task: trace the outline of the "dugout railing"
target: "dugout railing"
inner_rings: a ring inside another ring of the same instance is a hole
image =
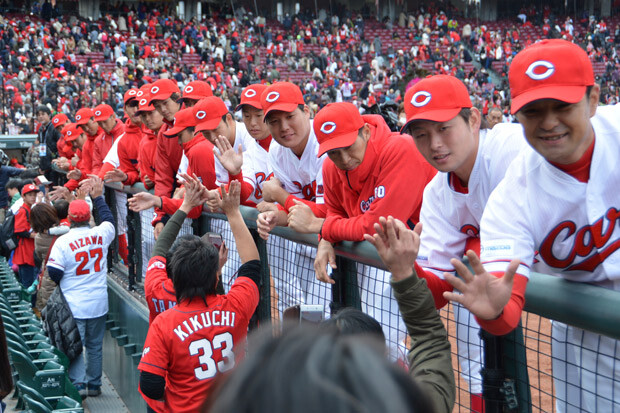
[[[620,292],[583,283],[576,283],[544,274],[532,273],[527,287],[525,308],[519,328],[502,338],[482,333],[485,351],[482,372],[486,412],[512,411],[517,412],[541,412],[556,411],[559,391],[576,393],[592,391],[573,387],[561,381],[566,372],[554,372],[558,360],[552,356],[552,345],[559,345],[551,333],[553,327],[562,323],[600,334],[606,339],[620,339]],[[258,210],[241,206],[243,216],[255,239],[261,256],[262,268],[261,300],[253,324],[280,323],[282,310],[285,306],[313,301],[312,289],[327,288],[326,284],[307,278],[306,297],[299,285],[278,284],[276,277],[294,272],[313,274],[312,253],[317,245],[317,235],[297,233],[288,228],[275,227],[268,243],[259,238],[255,230]],[[344,242],[336,246],[337,269],[331,274],[336,283],[328,288],[327,312],[350,306],[371,312],[374,317],[384,315],[376,309],[383,303],[363,302],[374,285],[361,285],[364,276],[385,268],[373,246],[366,242]],[[144,243],[153,243],[154,239],[142,240],[141,221],[138,213],[127,211],[127,234],[129,241],[128,263],[119,259],[117,242],[113,243],[109,257],[109,268],[126,279],[123,288],[134,292],[133,297],[142,295],[143,277],[142,251]],[[460,326],[453,304],[449,304],[440,311],[452,345],[453,363],[457,388],[455,411],[471,411],[469,388],[472,377],[462,370],[463,363],[458,360],[457,330]],[[225,215],[204,213],[192,223],[192,231],[198,236],[210,231],[221,232],[227,245],[232,243],[232,235],[226,230]],[[116,216],[118,190],[130,195],[146,190],[140,183],[131,188],[118,184],[106,184],[106,199]],[[118,341],[137,366],[142,343],[135,339]],[[618,385],[620,372],[612,368],[611,372],[590,372],[606,375],[608,380]],[[239,266],[238,258],[231,253],[228,266],[233,269]],[[121,324],[114,334],[125,333],[134,328]],[[579,343],[562,343],[570,351],[579,350]],[[223,280],[225,291],[233,280]],[[568,411],[576,407],[569,404],[562,407]],[[293,294],[282,293],[289,287],[293,289]],[[607,354],[602,357],[620,358],[614,354]],[[144,325],[137,329],[145,335]],[[387,345],[399,348],[394,342]],[[406,339],[402,346],[410,346]],[[111,326],[116,322],[111,320],[107,323]],[[114,288],[118,294],[119,288],[117,284]]]

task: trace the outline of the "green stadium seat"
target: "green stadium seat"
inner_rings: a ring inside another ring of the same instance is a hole
[[[22,352],[9,347],[9,354],[11,359],[11,363],[17,372],[20,381],[38,391],[46,398],[59,398],[65,395],[65,383],[67,379],[64,367],[53,361],[49,361],[39,370],[30,357]]]
[[[52,400],[56,403],[54,405],[44,398],[38,391],[33,388],[28,386],[21,381],[17,381],[16,386],[19,392],[23,396],[27,408],[33,412],[73,412],[77,413],[84,412],[81,403],[69,397],[64,396],[58,399]]]

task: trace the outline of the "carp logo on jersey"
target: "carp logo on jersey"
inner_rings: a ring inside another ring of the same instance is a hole
[[[255,174],[256,184],[255,194],[254,195],[256,199],[261,199],[262,197],[262,184],[266,181],[270,179],[274,176],[273,172],[267,176],[266,176],[264,172],[259,172]]]
[[[147,272],[156,268],[163,269],[165,270],[166,268],[165,264],[163,262],[159,261],[155,261],[147,268]]]
[[[316,181],[311,181],[313,182],[309,184],[304,186],[300,183],[296,181],[293,181],[293,184],[298,188],[302,195],[304,199],[310,201],[314,201],[316,197]]]
[[[480,237],[480,233],[479,229],[475,226],[470,224],[465,224],[467,225],[463,225],[460,229],[460,232],[469,236],[469,237],[478,238]]]
[[[568,271],[584,271],[593,272],[596,267],[620,248],[620,239],[610,241],[618,222],[620,222],[620,210],[610,207],[606,213],[591,225],[587,225],[577,229],[577,225],[571,221],[563,221],[552,230],[542,242],[539,251],[542,260],[550,266],[556,268],[564,269]],[[573,263],[577,257],[589,257],[580,262]],[[594,250],[594,254],[590,255]]]
[[[367,200],[362,200],[360,203],[360,210],[365,213],[369,210],[372,203],[375,199],[382,198],[385,196],[386,191],[384,186],[380,185],[374,189],[374,195],[370,196]]]

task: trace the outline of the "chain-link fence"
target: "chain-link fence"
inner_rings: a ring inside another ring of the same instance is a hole
[[[457,387],[455,411],[481,411],[483,394],[486,412],[513,411],[523,412],[578,411],[605,412],[620,411],[620,359],[618,341],[620,337],[620,292],[539,274],[532,274],[527,290],[525,310],[520,327],[502,338],[482,333],[470,313],[450,303],[440,311],[452,345],[453,363]],[[347,306],[357,307],[377,319],[383,327],[390,356],[397,361],[404,361],[411,342],[402,323],[389,283],[389,276],[371,244],[344,242],[336,247],[337,267],[330,273],[336,285],[327,285],[316,280],[313,265],[317,243],[316,235],[296,233],[288,228],[275,228],[267,242],[260,239],[255,232],[257,211],[251,208],[242,207],[242,213],[255,238],[261,254],[263,281],[260,304],[252,325],[271,323],[279,326],[285,309],[296,304],[314,304],[323,306],[325,317]],[[126,262],[120,258],[119,241],[112,245],[110,268],[128,274],[130,290],[139,287],[143,281],[145,255],[149,256],[154,240],[148,216],[129,211],[126,216],[128,249]],[[190,226],[187,222],[185,231],[201,235],[209,231],[221,234],[230,251],[222,276],[223,289],[228,292],[240,265],[231,231],[223,214],[204,214]],[[115,200],[120,186],[106,189],[106,199],[113,210],[124,206]],[[144,189],[139,187],[122,190],[129,195]]]

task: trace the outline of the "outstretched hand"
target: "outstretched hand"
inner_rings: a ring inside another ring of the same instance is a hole
[[[452,259],[451,262],[461,279],[449,273],[444,273],[445,279],[459,292],[444,292],[443,296],[448,300],[460,303],[472,313],[481,319],[492,320],[500,316],[511,296],[514,277],[520,263],[519,259],[513,259],[508,266],[503,276],[499,278],[485,270],[475,251],[470,250],[466,253],[475,275],[458,259]]]
[[[203,205],[207,200],[207,190],[201,183],[196,175],[190,176],[187,174],[182,174],[181,176],[185,182],[184,181],[185,192],[181,208],[187,209],[188,211],[195,207]]]
[[[159,207],[160,198],[154,195],[147,192],[140,192],[135,194],[130,198],[128,200],[129,209],[135,212],[139,212],[155,207]]]
[[[215,139],[214,153],[216,157],[231,176],[238,175],[241,171],[243,160],[243,149],[240,144],[236,152],[235,150],[226,137],[218,135]]]
[[[401,221],[390,216],[388,218],[380,217],[379,222],[374,224],[375,235],[365,234],[364,239],[374,245],[379,255],[391,273],[394,281],[399,281],[412,275],[414,264],[418,254],[422,229],[422,224],[418,223],[412,231]]]
[[[221,208],[227,216],[239,210],[240,200],[241,184],[236,180],[229,183],[227,193],[225,185],[221,185],[221,190],[222,200],[220,206]]]

